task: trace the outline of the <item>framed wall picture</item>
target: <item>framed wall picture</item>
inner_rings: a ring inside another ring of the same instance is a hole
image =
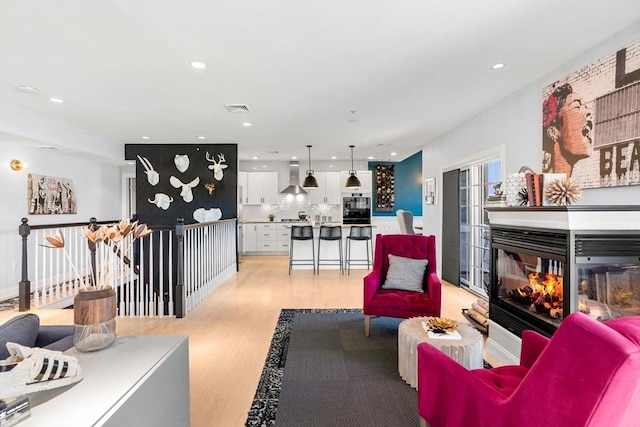
[[[434,205],[436,201],[436,177],[430,177],[425,179],[425,203],[429,205]]]
[[[74,185],[72,179],[32,174],[28,174],[28,213],[34,215],[67,214],[77,214],[77,203]]]

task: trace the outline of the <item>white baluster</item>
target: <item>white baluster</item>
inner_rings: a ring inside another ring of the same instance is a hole
[[[168,235],[169,233],[168,242],[168,253],[167,262],[169,263],[168,274],[168,288],[169,294],[168,309],[168,313],[170,316],[174,316],[173,286],[173,265],[172,243],[173,239],[173,231],[169,229]]]
[[[149,283],[147,287],[148,290],[149,300],[147,311],[147,316],[152,317],[153,315],[153,305],[154,283],[153,277],[154,269],[154,260],[153,256],[154,252],[154,245],[152,235],[150,235],[149,238]]]
[[[36,230],[34,235],[35,241],[34,251],[35,255],[34,266],[34,279],[35,283],[34,300],[34,305],[37,309],[40,305],[40,296],[39,283],[40,277],[39,266],[40,252],[38,243],[40,238],[39,230]]]
[[[143,292],[145,274],[146,268],[145,270],[144,253],[144,240],[147,238],[140,238],[140,271],[138,283],[137,302],[138,312],[139,316],[143,316],[144,307]]]

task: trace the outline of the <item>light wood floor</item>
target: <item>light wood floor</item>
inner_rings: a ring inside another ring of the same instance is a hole
[[[288,276],[288,258],[281,256],[252,256],[242,258],[239,273],[216,290],[183,319],[161,318],[117,318],[117,331],[119,335],[184,334],[189,336],[190,372],[191,425],[195,427],[219,426],[224,427],[243,426],[252,401],[279,314],[282,308],[362,308],[362,279],[368,270],[352,270],[350,275],[340,275],[339,270],[323,270],[315,277],[311,270],[295,270]],[[464,290],[443,282],[442,316],[462,321],[461,309],[470,307],[477,297]],[[73,310],[32,310],[40,316],[42,324],[73,324]],[[0,312],[0,323],[19,313],[14,311]],[[372,331],[376,322],[375,317],[372,321]],[[127,363],[124,359],[113,363]]]

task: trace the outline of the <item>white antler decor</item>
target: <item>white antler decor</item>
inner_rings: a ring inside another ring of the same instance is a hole
[[[217,181],[221,181],[223,178],[223,170],[229,166],[221,163],[226,163],[225,157],[222,153],[218,155],[218,162],[214,161],[216,160],[206,152],[206,159],[214,164],[208,166],[209,169],[213,171],[213,176]]]
[[[142,157],[138,154],[137,157],[140,161],[144,168],[147,175],[147,179],[149,183],[153,186],[157,185],[159,181],[159,174],[155,171],[153,167],[149,161],[146,157]]]
[[[179,179],[172,175],[169,180],[171,184],[174,188],[182,188],[180,196],[181,195],[184,201],[188,203],[192,201],[193,197],[192,188],[197,186],[201,180],[197,177],[189,183],[184,183]]]
[[[155,196],[154,200],[148,199],[149,202],[164,210],[167,210],[172,202],[173,202],[173,198],[163,193],[156,193]]]

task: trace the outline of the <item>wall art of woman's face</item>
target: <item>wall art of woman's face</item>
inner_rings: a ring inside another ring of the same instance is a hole
[[[585,158],[591,156],[593,150],[592,141],[592,130],[593,126],[591,110],[584,104],[581,97],[575,93],[571,93],[567,95],[564,105],[560,109],[558,113],[562,120],[562,124],[559,129],[560,137],[559,141],[563,150],[579,158]]]

